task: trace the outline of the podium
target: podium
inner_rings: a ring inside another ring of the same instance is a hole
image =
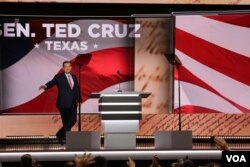
[[[91,93],[90,98],[99,98],[99,111],[101,115],[101,119],[102,127],[104,131],[104,149],[136,149],[136,134],[139,130],[139,120],[141,120],[141,104],[142,98],[146,98],[152,93],[128,92],[109,92],[105,93]]]

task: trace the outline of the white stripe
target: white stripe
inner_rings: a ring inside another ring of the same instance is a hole
[[[197,15],[189,15],[187,16],[176,16],[176,27],[195,36],[196,36],[221,47],[235,52],[250,58],[249,40],[250,38],[250,28],[243,27],[225,23]]]
[[[99,105],[104,106],[108,106],[119,105],[123,105],[127,106],[128,104],[128,106],[133,105],[139,105],[142,103],[136,103],[130,102],[132,103],[126,102],[128,103],[125,102],[123,103],[99,103]]]
[[[181,81],[181,106],[190,105],[198,106],[214,110],[227,113],[243,113],[227,101],[221,97],[205,89],[193,84]],[[178,108],[178,81],[175,81],[175,102],[174,106],[175,109]]]
[[[190,71],[197,77],[202,80],[213,88],[221,94],[229,99],[242,106],[249,109],[250,107],[249,98],[250,100],[250,86],[246,85],[218,72],[218,71],[212,69],[202,64],[191,58],[182,52],[176,49],[176,54],[182,62],[185,67]]]

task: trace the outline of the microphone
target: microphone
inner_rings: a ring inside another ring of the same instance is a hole
[[[180,59],[179,60],[178,56],[175,56],[175,63],[179,65],[182,65],[182,63]]]
[[[180,59],[179,59],[177,55],[173,54],[171,54],[165,53],[165,55],[170,64],[177,65],[182,65],[182,63]]]
[[[120,70],[117,70],[117,74],[119,77],[118,76],[119,80],[119,87],[118,92],[122,92],[121,87],[120,89],[121,76]]]

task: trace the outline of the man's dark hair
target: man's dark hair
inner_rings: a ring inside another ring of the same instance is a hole
[[[190,160],[188,159],[186,159],[183,164],[184,164],[184,167],[195,167],[194,163]]]
[[[21,157],[21,162],[20,166],[23,167],[32,167],[33,165],[33,159],[31,155],[30,154],[26,154]]]
[[[71,65],[71,62],[69,61],[64,61],[62,64],[63,68],[65,64],[70,63]]]

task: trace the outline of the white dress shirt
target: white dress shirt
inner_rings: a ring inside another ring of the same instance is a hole
[[[68,80],[68,78],[69,78],[71,82],[72,86],[73,89],[74,85],[74,82],[71,74],[69,73],[65,73],[65,74]]]

